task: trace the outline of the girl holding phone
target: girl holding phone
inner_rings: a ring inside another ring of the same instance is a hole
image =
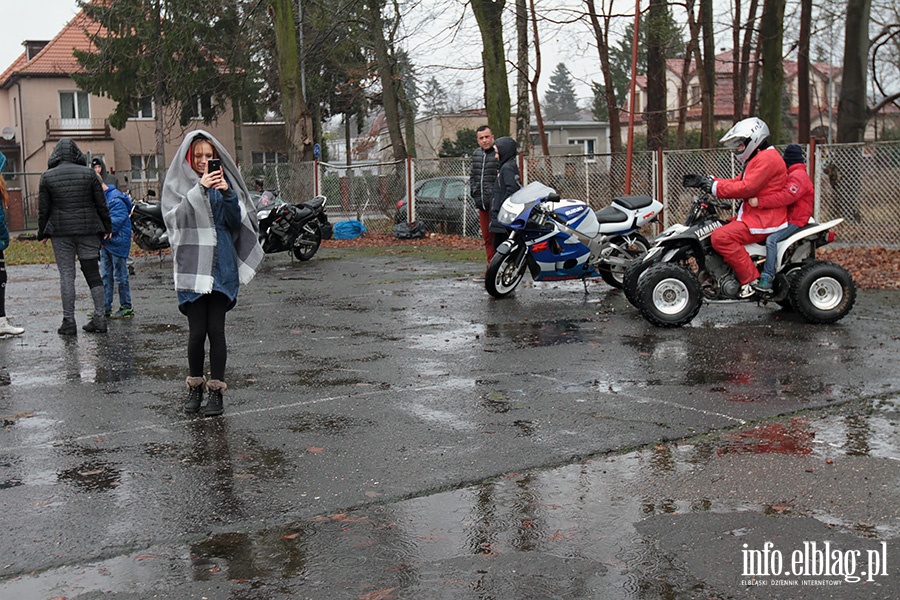
[[[228,388],[224,380],[227,355],[225,316],[236,304],[239,286],[251,280],[261,264],[264,254],[258,243],[258,224],[248,191],[233,160],[221,144],[209,133],[199,130],[187,134],[168,169],[161,199],[162,210],[172,248],[174,279],[179,309],[188,318],[189,330],[187,349],[188,362],[187,393],[183,409],[190,414],[199,412],[206,416],[217,416],[224,412],[223,394]],[[205,379],[205,348],[209,340],[209,378]],[[203,405],[204,391],[208,401]]]

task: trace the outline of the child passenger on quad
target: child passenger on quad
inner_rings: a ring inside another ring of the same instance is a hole
[[[769,235],[766,241],[766,258],[763,271],[754,287],[757,291],[764,293],[772,293],[777,255],[777,244],[807,224],[812,216],[814,204],[814,186],[807,172],[802,149],[798,144],[791,144],[786,147],[783,158],[787,168],[787,180],[785,188],[777,194],[749,199],[750,206],[765,208],[788,206],[788,219],[787,226]]]

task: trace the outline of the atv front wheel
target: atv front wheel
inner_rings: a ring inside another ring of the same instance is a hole
[[[622,289],[627,300],[636,308],[640,308],[639,300],[637,294],[638,281],[653,263],[646,263],[640,260],[633,260],[626,268],[623,275],[622,284]]]
[[[702,294],[700,284],[696,276],[687,268],[678,264],[662,263],[651,266],[639,278],[637,293],[639,308],[645,319],[658,327],[680,327],[690,322],[699,312],[702,302]]]
[[[814,261],[802,267],[797,275],[792,278],[789,296],[792,306],[807,322],[819,324],[828,324],[836,322],[848,314],[855,303],[856,287],[849,272],[839,265],[824,261]]]

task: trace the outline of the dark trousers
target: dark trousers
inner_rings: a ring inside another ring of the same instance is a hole
[[[204,295],[196,301],[187,303],[183,307],[189,323],[188,355],[189,373],[190,377],[200,377],[204,376],[205,348],[206,340],[209,339],[210,379],[223,381],[227,358],[227,350],[225,332],[225,317],[230,300],[219,291]]]

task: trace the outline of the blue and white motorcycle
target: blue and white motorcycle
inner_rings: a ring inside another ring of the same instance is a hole
[[[663,207],[662,203],[648,196],[630,196],[614,198],[611,206],[595,211],[582,201],[561,199],[554,189],[534,181],[505,200],[498,213],[498,221],[509,230],[509,237],[501,244],[489,265],[485,277],[485,288],[493,297],[501,298],[513,292],[523,278],[527,267],[535,281],[583,280],[598,276],[611,286],[621,288],[625,269],[632,260],[646,252],[651,244],[638,230],[658,217]]]

